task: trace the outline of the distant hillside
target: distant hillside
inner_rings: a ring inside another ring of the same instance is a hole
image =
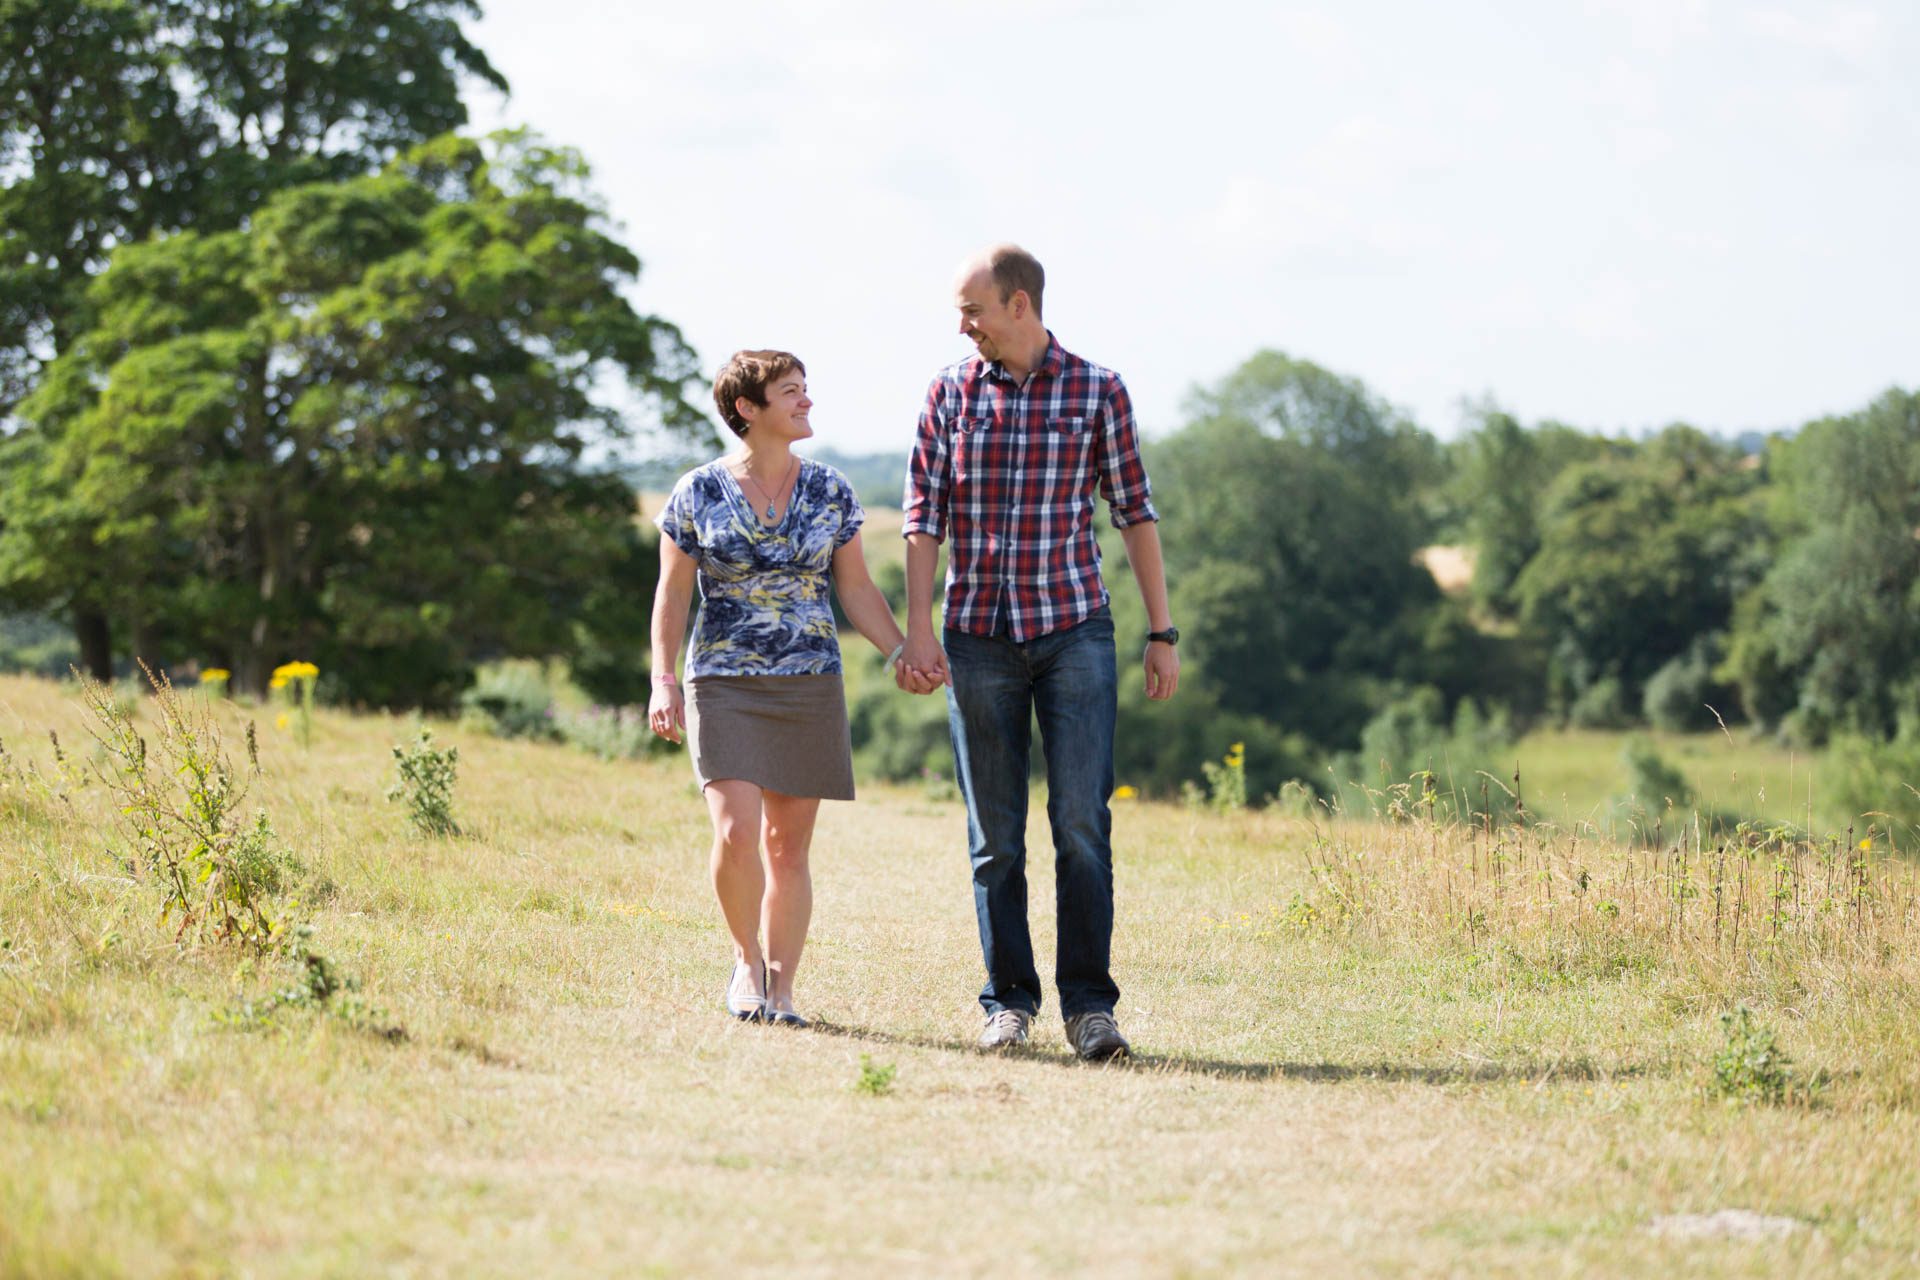
[[[872,508],[899,509],[903,495],[906,461],[906,453],[849,454],[823,447],[802,450],[809,457],[832,466],[847,475],[863,505]],[[701,457],[674,457],[639,464],[626,468],[625,475],[630,485],[641,492],[663,494],[670,491],[676,479],[687,470],[706,460]]]

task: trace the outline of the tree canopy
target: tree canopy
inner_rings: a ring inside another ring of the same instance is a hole
[[[694,435],[711,430],[682,394],[695,369],[674,327],[635,311],[621,291],[638,273],[638,259],[601,229],[579,157],[516,133],[482,144],[452,136],[414,148],[373,176],[296,187],[272,196],[241,230],[185,233],[121,249],[87,295],[89,321],[20,410],[30,427],[7,444],[0,498],[0,591],[40,605],[68,602],[129,619],[145,644],[230,665],[240,687],[260,688],[273,665],[296,653],[337,673],[354,695],[379,702],[445,702],[471,662],[493,653],[601,654],[605,670],[641,668],[648,565],[630,491],[612,474],[586,466],[587,449],[630,430],[621,412],[595,395],[602,375],[615,375],[651,399],[670,428]]]

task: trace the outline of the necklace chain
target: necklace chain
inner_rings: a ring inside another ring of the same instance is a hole
[[[751,483],[760,494],[767,498],[766,519],[771,520],[776,517],[776,499],[751,475],[750,462],[743,461],[741,477]],[[779,487],[784,490],[798,465],[799,459],[796,455],[791,459],[789,468]]]

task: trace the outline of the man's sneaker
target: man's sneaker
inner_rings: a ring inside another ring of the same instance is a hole
[[[1080,1059],[1090,1061],[1101,1061],[1130,1055],[1130,1046],[1119,1031],[1111,1012],[1096,1010],[1066,1018],[1065,1026],[1066,1038]]]
[[[989,1015],[977,1043],[979,1049],[992,1050],[1022,1045],[1028,1041],[1031,1016],[1023,1011],[1003,1008]]]

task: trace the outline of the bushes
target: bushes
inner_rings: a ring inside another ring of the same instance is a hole
[[[1731,705],[1731,691],[1714,678],[1714,672],[1724,647],[1718,634],[1697,638],[1686,652],[1665,664],[1648,680],[1643,697],[1643,710],[1646,720],[1657,728],[1677,733],[1712,729],[1719,721],[1713,709]]]
[[[1472,700],[1461,701],[1450,725],[1446,722],[1443,702],[1437,690],[1422,688],[1390,704],[1366,725],[1358,750],[1336,757],[1329,768],[1340,805],[1354,813],[1398,812],[1409,802],[1457,816],[1506,813],[1514,803],[1502,779],[1509,771],[1501,757],[1511,746],[1511,734],[1503,715],[1484,716]]]
[[[1910,732],[1887,742],[1853,734],[1835,736],[1818,768],[1822,788],[1830,802],[1854,819],[1866,814],[1881,814],[1893,824],[1920,828],[1920,748],[1920,734]]]

